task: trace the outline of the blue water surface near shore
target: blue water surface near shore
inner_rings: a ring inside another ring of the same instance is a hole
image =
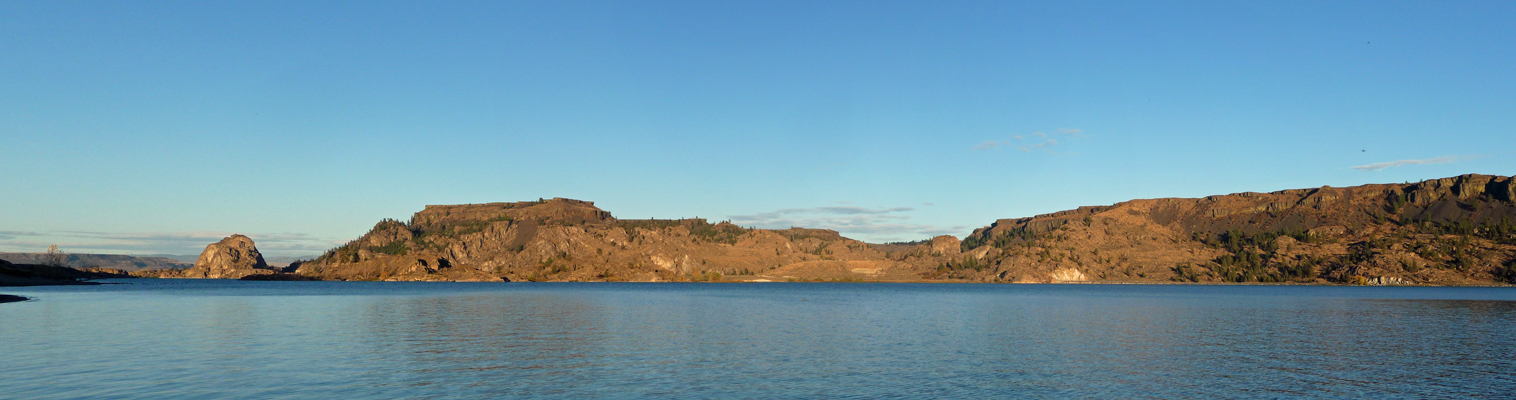
[[[0,398],[17,399],[552,398],[1511,398],[1516,395],[1516,288],[1127,285],[822,284],[818,283],[716,284],[275,282],[144,279],[99,286],[0,288],[35,300],[0,305]]]

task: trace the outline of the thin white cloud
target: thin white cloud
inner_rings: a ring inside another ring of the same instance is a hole
[[[1019,150],[1028,153],[1038,149],[1044,149],[1052,152],[1051,147],[1059,145],[1059,140],[1050,136],[1055,135],[1063,135],[1078,138],[1083,136],[1084,131],[1080,129],[1060,128],[1051,134],[1044,132],[1034,132],[1029,136],[1042,139],[1038,143],[1026,143],[1027,135],[1011,135],[1012,140],[1004,141],[988,140],[973,146],[972,149],[977,151],[996,150],[1005,147]]]
[[[1012,142],[1006,141],[986,141],[973,147],[974,150],[989,150],[997,148],[1003,146],[1007,146],[1012,144]]]
[[[1015,147],[1023,152],[1029,152],[1033,149],[1048,147],[1057,145],[1058,141],[1054,139],[1047,139],[1046,141],[1032,145],[1022,146]]]
[[[916,209],[909,207],[875,208],[851,207],[816,207],[785,209],[748,215],[728,216],[732,223],[744,226],[750,226],[767,229],[785,229],[797,227],[835,230],[847,237],[874,243],[915,240],[946,234],[961,234],[969,228],[963,227],[942,227],[910,223],[910,217],[902,214]]]
[[[18,237],[25,236],[36,236],[41,234],[35,232],[17,231],[0,231],[0,240],[9,240],[14,239]]]
[[[0,233],[0,251],[25,252],[39,252],[54,244],[58,245],[64,251],[77,253],[138,254],[198,254],[208,245],[233,234],[229,232],[113,232],[79,231],[24,232],[6,231]],[[341,244],[341,241],[318,238],[296,233],[243,233],[255,241],[260,251],[266,255],[308,255],[317,254]]]
[[[1428,159],[1411,159],[1371,164],[1350,167],[1351,169],[1363,171],[1375,171],[1393,167],[1409,165],[1424,165],[1452,163],[1471,159],[1471,157],[1455,156],[1444,156]]]

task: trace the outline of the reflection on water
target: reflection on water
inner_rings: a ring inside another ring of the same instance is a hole
[[[774,397],[1263,398],[1297,397],[1420,398],[1509,397],[1516,389],[1516,290],[1496,288],[1373,288],[1234,286],[805,284],[530,284],[279,282],[144,280],[128,285],[6,289],[39,300],[0,306],[0,337],[8,349],[0,359],[0,398],[457,398],[508,397],[689,398]]]

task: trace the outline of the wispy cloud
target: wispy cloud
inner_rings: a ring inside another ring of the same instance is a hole
[[[180,232],[120,232],[72,231],[28,232],[4,231],[0,233],[0,251],[29,252],[39,252],[53,244],[68,252],[83,253],[150,254],[198,254],[208,245],[233,234],[229,232],[208,232],[202,231]],[[255,241],[260,251],[266,255],[295,256],[316,254],[341,244],[341,241],[319,238],[297,233],[244,233]]]
[[[9,240],[14,239],[18,237],[25,236],[35,236],[40,234],[35,232],[17,231],[0,231],[0,240]]]
[[[1410,159],[1370,164],[1351,167],[1351,169],[1363,171],[1375,171],[1393,167],[1409,165],[1424,165],[1452,163],[1471,159],[1474,157],[1458,156],[1445,156],[1428,159]]]
[[[999,149],[1003,147],[1019,150],[1026,153],[1030,153],[1034,150],[1051,148],[1060,144],[1059,140],[1053,137],[1057,135],[1076,137],[1082,136],[1084,131],[1080,129],[1073,129],[1063,128],[1052,133],[1042,132],[1034,132],[1029,136],[1041,139],[1034,143],[1025,142],[1028,136],[1024,135],[1011,135],[1012,140],[1002,141],[988,140],[972,147],[972,149],[978,151]]]
[[[1054,146],[1058,144],[1058,141],[1054,139],[1048,139],[1040,143],[1030,145],[1022,146],[1016,146],[1017,149],[1023,152],[1029,152],[1033,149]]]
[[[768,229],[786,229],[792,227],[827,229],[835,230],[848,237],[873,243],[915,240],[946,234],[962,234],[968,227],[942,227],[910,223],[910,216],[903,214],[916,210],[910,207],[875,208],[853,207],[815,207],[785,209],[748,215],[728,216],[733,223],[744,226],[751,226]]]
[[[974,150],[989,150],[1004,146],[1010,145],[1014,142],[1006,141],[986,141],[973,147]]]

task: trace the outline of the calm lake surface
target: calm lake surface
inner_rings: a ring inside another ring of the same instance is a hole
[[[1488,288],[1121,285],[484,283],[255,282],[207,280],[120,280],[126,284],[80,287],[0,288],[0,293],[29,296],[33,301],[0,305],[0,398],[28,399],[301,398],[381,399],[402,398],[1280,398],[1513,398],[1516,384],[1516,288]]]

